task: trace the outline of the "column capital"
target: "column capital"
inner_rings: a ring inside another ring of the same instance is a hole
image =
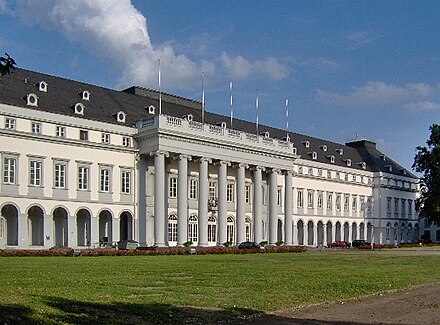
[[[164,155],[165,157],[169,157],[169,153],[168,151],[160,150],[156,150],[158,151],[154,151],[150,152],[150,155],[151,157],[155,156]]]
[[[259,170],[264,171],[266,170],[266,168],[262,166],[255,165],[255,166],[250,167],[250,170],[253,171]]]
[[[272,168],[270,171],[271,173],[275,173],[278,174],[282,171],[281,170],[276,168]]]
[[[285,176],[292,176],[294,175],[294,171],[289,169],[290,170],[284,170],[283,173]]]
[[[178,154],[173,156],[173,160],[177,160],[186,159],[189,161],[193,160],[192,159],[192,156],[191,155],[183,154]]]
[[[205,162],[212,163],[212,159],[207,157],[200,157],[195,159],[194,158],[194,162],[200,162],[198,163]]]
[[[249,165],[245,163],[237,163],[232,166],[235,168],[245,168],[245,169],[249,167]]]
[[[231,166],[231,162],[229,161],[224,160],[220,160],[213,163],[214,166],[223,166],[221,165]]]

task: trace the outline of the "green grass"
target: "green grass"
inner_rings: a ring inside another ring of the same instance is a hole
[[[300,305],[355,297],[386,290],[403,288],[420,284],[440,281],[440,255],[406,256],[361,252],[308,253],[286,254],[220,255],[95,257],[14,257],[0,258],[0,324],[26,323],[69,324],[109,323],[117,324],[150,322],[155,323],[205,323],[234,318],[241,315],[261,313]]]

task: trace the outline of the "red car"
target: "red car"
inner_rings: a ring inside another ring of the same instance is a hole
[[[347,243],[344,241],[335,241],[330,244],[329,243],[329,247],[341,248],[345,248],[348,247]]]

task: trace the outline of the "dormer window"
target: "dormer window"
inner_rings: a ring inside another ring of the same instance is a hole
[[[82,101],[83,100],[89,101],[90,99],[90,92],[86,90],[84,90],[81,94]]]
[[[84,112],[85,108],[83,104],[82,103],[79,103],[75,104],[74,110],[75,114],[82,115],[84,115]]]
[[[349,167],[351,167],[352,164],[351,159],[345,159],[344,161],[346,162],[346,166]]]
[[[317,153],[315,152],[310,152],[308,153],[312,158],[314,160],[318,159],[317,158]]]
[[[386,161],[386,156],[385,155],[381,155],[380,158],[384,161]]]
[[[359,162],[358,165],[360,165],[362,169],[366,169],[366,163],[364,162]]]
[[[335,163],[335,156],[331,155],[326,157],[330,160],[331,163]]]
[[[392,172],[392,165],[386,165],[385,168],[390,172]]]
[[[338,155],[343,155],[343,149],[341,148],[336,149],[334,150],[340,154]]]
[[[407,175],[407,170],[406,169],[402,169],[402,171],[403,175]]]
[[[38,96],[36,94],[32,93],[28,94],[26,98],[27,98],[27,105],[31,106],[38,107]]]
[[[301,143],[307,148],[311,147],[310,146],[310,142],[308,141],[302,141]]]
[[[226,122],[221,122],[217,123],[217,126],[219,126],[224,129],[228,126],[227,125]]]
[[[191,114],[186,114],[188,115],[183,115],[183,118],[190,122],[194,121],[193,120],[193,115]]]
[[[292,148],[292,153],[295,155],[297,155],[297,148],[295,147]]]
[[[287,136],[282,138],[282,140],[286,142],[290,142],[290,138],[287,134]]]
[[[121,123],[125,123],[126,119],[126,113],[122,112],[124,111],[119,111],[116,115],[116,117],[117,121]]]
[[[38,84],[38,88],[40,92],[47,92],[47,90],[48,84],[44,81],[40,81]]]
[[[155,115],[155,106],[151,105],[147,107],[148,113],[148,114],[153,115]]]
[[[325,145],[321,145],[319,146],[325,153],[327,150],[327,146]]]
[[[270,136],[269,132],[266,131],[266,132],[259,134],[261,135],[265,138],[268,139]]]

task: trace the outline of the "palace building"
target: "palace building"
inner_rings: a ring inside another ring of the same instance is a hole
[[[199,246],[223,245],[226,241],[236,245],[244,241],[267,242],[272,245],[282,241],[287,245],[326,245],[336,240],[351,241],[357,239],[390,244],[413,242],[419,240],[419,222],[414,203],[418,195],[418,178],[376,148],[375,142],[363,139],[341,144],[263,125],[259,125],[257,134],[255,124],[244,120],[234,120],[232,129],[228,117],[201,110],[201,102],[140,87],[134,87],[118,91],[17,68],[14,73],[0,78],[0,144],[1,166],[0,195],[0,249],[50,248],[55,246],[92,247],[114,243],[121,240],[137,240],[141,246],[178,246],[190,241]]]

